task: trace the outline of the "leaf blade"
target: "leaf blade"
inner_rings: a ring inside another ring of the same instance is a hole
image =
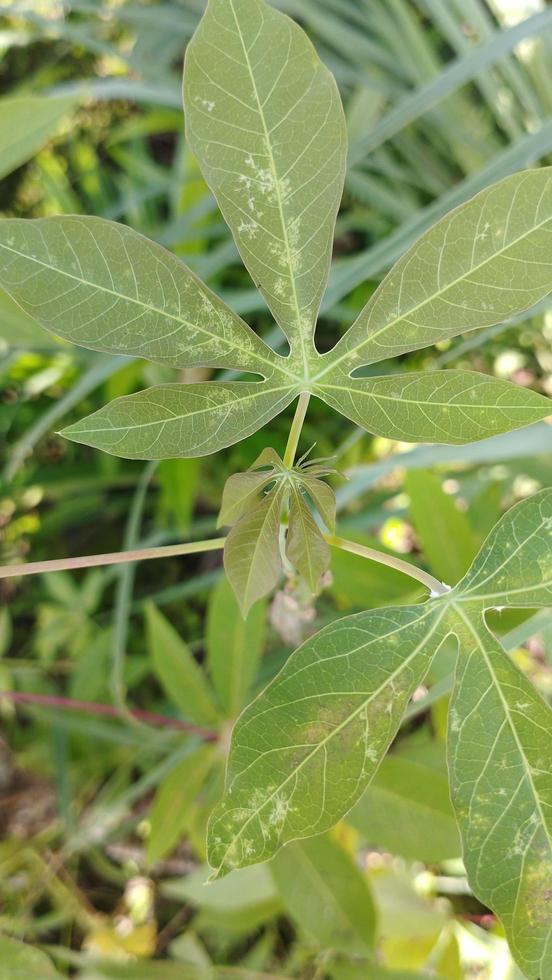
[[[237,717],[245,703],[248,693],[255,678],[262,653],[266,630],[266,603],[256,602],[244,621],[232,590],[227,580],[223,578],[213,590],[207,612],[207,627],[206,638],[207,664],[213,684],[223,710],[228,717]]]
[[[282,561],[280,551],[280,516],[287,489],[284,485],[280,485],[264,498],[253,511],[246,514],[230,531],[224,549],[224,564],[225,570],[243,615],[246,616],[254,603],[265,596],[276,586],[282,570]]]
[[[552,871],[552,713],[530,683],[514,665],[489,631],[477,611],[478,621],[474,627],[470,614],[460,613],[469,636],[467,649],[460,652],[456,684],[449,717],[449,762],[452,798],[463,838],[464,859],[470,882],[476,894],[498,914],[503,921],[511,948],[525,975],[534,980],[547,975],[552,968],[552,923],[549,888]]]
[[[293,653],[277,677],[242,714],[235,727],[228,766],[226,794],[212,813],[208,834],[209,860],[218,877],[238,867],[268,859],[286,842],[326,831],[353,806],[376,770],[399,725],[409,697],[422,680],[435,653],[443,640],[442,607],[439,602],[349,616],[327,627]],[[333,782],[327,781],[326,772],[331,773]]]
[[[350,329],[327,357],[329,367],[341,362],[347,370],[424,347],[466,331],[496,323],[526,309],[549,293],[552,287],[552,264],[549,259],[549,236],[552,225],[552,168],[519,172],[496,183],[448,214],[422,236],[394,266]],[[512,280],[523,267],[517,263],[523,263],[524,286]],[[449,237],[458,247],[448,247]]]
[[[260,0],[212,0],[187,50],[184,77],[184,101],[188,139],[215,194],[244,261],[292,346],[309,346],[329,269],[332,237],[344,179],[346,143],[344,116],[337,88],[331,73],[323,66],[304,32],[291,20]],[[310,158],[323,163],[315,172],[309,165]]]
[[[250,370],[269,376],[285,363],[235,314],[174,255],[126,226],[100,218],[79,216],[34,219],[3,219],[0,225],[0,282],[17,303],[44,328],[72,342],[98,351],[138,356],[173,367],[208,366]]]
[[[453,445],[479,440],[539,421],[551,413],[552,405],[549,399],[537,393],[508,382],[469,371],[447,370],[357,379],[331,375],[331,382],[319,382],[315,392],[331,406],[361,426],[378,435],[407,442],[420,442]]]
[[[67,438],[124,458],[135,459],[159,459],[203,456],[229,446],[256,431],[293,401],[294,394],[285,383],[206,382],[188,385],[174,384],[160,385],[135,394],[118,398],[94,413],[62,430],[61,434]]]
[[[312,593],[316,592],[321,577],[328,568],[330,563],[330,549],[317,526],[306,502],[297,486],[292,486],[291,501],[286,548],[286,554],[292,564],[305,580]]]

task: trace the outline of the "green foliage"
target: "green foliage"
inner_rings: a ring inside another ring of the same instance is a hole
[[[476,893],[501,915],[516,957],[531,978],[547,963],[550,919],[543,913],[544,891],[552,866],[548,809],[552,772],[544,738],[552,739],[551,713],[484,626],[483,613],[494,606],[532,606],[549,604],[552,593],[552,491],[544,491],[512,508],[492,532],[463,580],[451,591],[422,605],[349,616],[326,628],[295,652],[263,694],[243,714],[235,727],[229,760],[226,793],[209,822],[210,861],[217,875],[270,857],[286,842],[326,831],[358,801],[396,733],[409,698],[425,677],[434,655],[451,634],[459,643],[459,677],[452,707],[449,741],[453,800],[464,840],[467,865]],[[496,870],[498,855],[503,855],[501,870]],[[481,724],[485,741],[474,729]]]

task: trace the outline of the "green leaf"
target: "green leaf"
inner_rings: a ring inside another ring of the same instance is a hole
[[[461,850],[457,827],[450,801],[446,772],[437,772],[431,766],[398,756],[390,756],[383,761],[372,782],[347,819],[362,835],[367,842],[410,859],[432,863],[459,856]]]
[[[552,259],[550,253],[550,232],[552,228],[552,168],[519,172],[496,183],[450,213],[424,234],[394,267],[373,295],[351,328],[326,357],[331,368],[340,363],[345,371],[437,343],[469,330],[494,324],[527,309],[550,292],[552,287]]]
[[[336,371],[328,375],[328,380],[317,384],[316,393],[331,406],[359,425],[380,436],[403,441],[449,444],[460,444],[481,439],[535,422],[551,414],[551,403],[549,399],[529,389],[474,372],[450,370],[369,378],[351,379]]]
[[[163,514],[173,526],[183,533],[188,533],[199,486],[200,466],[199,461],[192,459],[168,459],[162,461],[156,470],[161,490],[160,499],[160,509]]]
[[[231,526],[248,511],[255,507],[261,497],[261,490],[274,479],[272,473],[247,471],[247,472],[232,474],[226,482],[223,491],[221,506],[216,526]]]
[[[266,628],[266,604],[259,602],[254,605],[246,619],[243,618],[229,583],[223,577],[212,592],[208,607],[206,636],[207,664],[213,685],[224,713],[230,717],[237,717],[245,703],[249,692],[256,675],[264,644]]]
[[[167,696],[178,708],[184,717],[200,724],[217,724],[218,715],[209,686],[202,671],[187,646],[168,621],[151,602],[145,608],[148,647],[154,672]]]
[[[335,534],[336,516],[336,498],[333,489],[327,484],[321,480],[315,477],[309,476],[303,472],[299,474],[303,487],[304,487],[329,531]]]
[[[442,628],[443,608],[437,603],[348,616],[324,629],[295,652],[262,695],[243,712],[235,726],[229,760],[226,794],[212,814],[209,830],[209,860],[217,875],[223,875],[237,867],[269,859],[283,843],[326,831],[351,808],[360,797],[396,733],[409,698],[421,682],[447,631]]]
[[[345,170],[346,134],[343,110],[334,77],[319,59],[307,36],[294,22],[260,0],[209,0],[207,10],[187,50],[184,77],[184,101],[187,137],[214,192],[245,263],[292,346],[301,347],[306,355],[313,350],[312,334],[328,274],[336,214],[340,202]]]
[[[11,96],[0,99],[0,179],[7,175],[29,159],[55,134],[63,117],[67,115],[77,102],[74,96],[55,97],[51,96]]]
[[[64,429],[62,435],[76,441],[128,459],[164,459],[168,457],[192,457],[206,455],[231,445],[256,431],[278,414],[292,401],[294,394],[285,383],[218,382],[186,385],[173,384],[160,385],[135,394],[119,398],[82,420]]]
[[[275,882],[289,913],[306,934],[321,947],[360,954],[365,953],[374,946],[376,916],[372,896],[366,879],[354,862],[337,843],[327,836],[319,836],[310,840],[292,843],[277,854],[270,867]]]
[[[146,858],[150,865],[160,860],[172,851],[187,828],[196,797],[202,786],[212,766],[215,749],[211,746],[202,746],[180,762],[158,786],[148,817],[151,828],[146,847]]]
[[[470,601],[477,600],[486,608],[503,605],[518,607],[548,606],[552,604],[552,490],[548,488],[521,502],[509,510],[490,533],[469,571],[455,589],[461,599]]]
[[[291,500],[288,530],[286,542],[286,553],[290,562],[305,580],[313,594],[317,591],[321,577],[328,568],[330,563],[330,549],[319,529],[299,488],[294,485],[291,491]]]
[[[254,333],[251,329],[216,296],[174,255],[125,226],[96,217],[65,216],[32,220],[6,219],[0,223],[0,284],[44,328],[79,345],[103,352],[133,355],[174,367],[206,366],[229,367],[257,372],[266,377],[272,376],[281,360]]]
[[[265,596],[276,586],[282,571],[282,560],[280,550],[280,517],[287,490],[284,485],[279,485],[251,511],[246,514],[230,531],[224,549],[224,567],[242,613],[245,618],[254,603]]]
[[[457,679],[449,716],[449,761],[452,797],[462,833],[464,858],[471,886],[479,899],[500,915],[514,956],[528,978],[535,980],[552,975],[552,922],[550,885],[552,878],[552,713],[487,629],[477,609],[470,611],[469,607],[462,615],[466,635],[459,659]]]
[[[405,474],[405,488],[410,500],[409,510],[419,543],[433,573],[443,581],[451,585],[456,583],[464,574],[471,563],[477,551],[477,539],[466,514],[458,508],[453,497],[443,491],[442,481],[437,475],[429,471],[422,469]]]

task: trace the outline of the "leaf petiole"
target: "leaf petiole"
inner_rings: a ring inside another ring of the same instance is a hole
[[[290,470],[293,466],[300,436],[307,410],[310,398],[310,393],[304,391],[299,397],[295,413],[290,430],[283,461],[284,465]]]
[[[399,558],[379,551],[349,540],[333,535],[324,535],[326,541],[332,546],[391,567],[417,580],[429,589],[432,597],[443,595],[450,591],[450,587],[423,570]]]

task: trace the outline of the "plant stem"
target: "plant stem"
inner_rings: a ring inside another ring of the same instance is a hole
[[[283,461],[286,467],[291,468],[294,462],[301,432],[310,399],[310,393],[304,391],[299,398],[290,431]]]
[[[4,698],[16,703],[28,704],[40,706],[82,711],[90,714],[99,715],[121,719],[121,712],[116,706],[82,700],[51,695],[44,695],[26,692],[0,691],[0,700]],[[216,740],[218,736],[216,731],[204,728],[179,720],[140,709],[133,709],[128,712],[134,718],[156,726],[182,730],[199,736],[208,741]]]
[[[450,590],[448,586],[442,583],[428,573],[406,561],[360,544],[332,535],[325,535],[325,539],[330,545],[391,567],[417,580],[430,590],[432,596],[444,595]]]
[[[217,538],[166,546],[70,558],[0,566],[0,579],[63,570],[123,564],[129,562],[199,553],[223,549],[226,538]]]

